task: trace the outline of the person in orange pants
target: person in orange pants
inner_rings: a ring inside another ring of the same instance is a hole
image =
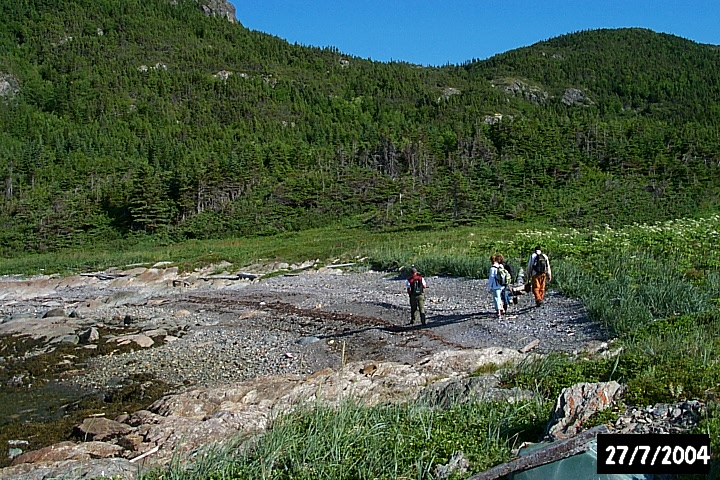
[[[526,271],[526,277],[531,278],[532,286],[532,290],[536,303],[536,307],[540,307],[543,301],[547,283],[551,282],[552,276],[549,260],[546,254],[543,253],[540,246],[536,246],[529,259]]]

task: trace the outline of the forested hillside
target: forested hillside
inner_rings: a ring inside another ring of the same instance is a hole
[[[320,49],[294,45],[219,17],[206,16],[194,0],[19,0],[0,3],[0,168],[3,180],[0,208],[0,249],[3,255],[100,243],[132,235],[154,234],[172,240],[272,233],[340,222],[374,228],[441,222],[467,223],[490,217],[540,220],[580,226],[601,222],[620,224],[692,215],[718,207],[720,186],[720,48],[642,29],[585,31],[556,38],[484,60],[440,68],[363,60],[330,48]]]

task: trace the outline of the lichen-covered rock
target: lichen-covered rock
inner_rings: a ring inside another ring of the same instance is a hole
[[[583,429],[583,424],[594,414],[611,406],[622,397],[626,387],[614,381],[609,382],[589,383],[579,383],[563,390],[558,399],[547,427],[547,436],[551,441],[573,437]]]

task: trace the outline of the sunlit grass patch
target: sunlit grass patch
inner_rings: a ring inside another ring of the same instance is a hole
[[[218,450],[190,468],[176,468],[161,474],[156,473],[156,478],[190,479],[194,478],[253,479],[311,479],[322,478],[345,479],[370,478],[384,479],[409,478],[433,478],[436,465],[445,464],[454,453],[462,452],[471,464],[471,471],[477,473],[510,458],[512,448],[525,440],[535,440],[544,425],[550,405],[542,401],[515,403],[493,403],[471,402],[455,405],[448,409],[437,409],[419,401],[407,403],[366,407],[349,401],[336,408],[312,405],[276,419],[265,434],[239,450]]]

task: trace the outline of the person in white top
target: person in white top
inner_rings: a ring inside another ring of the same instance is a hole
[[[503,301],[502,294],[504,287],[497,278],[498,269],[500,265],[498,262],[498,256],[493,254],[490,258],[491,264],[488,281],[488,292],[492,294],[493,302],[498,318],[502,318],[505,312],[503,305]]]
[[[529,259],[526,270],[526,277],[531,278],[532,290],[536,303],[536,307],[540,307],[543,302],[547,283],[552,280],[552,274],[548,257],[542,251],[540,246],[536,246]]]

